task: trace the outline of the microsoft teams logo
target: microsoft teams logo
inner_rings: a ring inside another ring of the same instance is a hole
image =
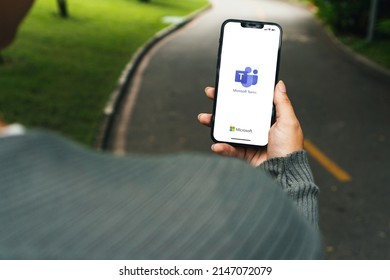
[[[258,81],[258,70],[254,69],[253,72],[253,74],[251,74],[252,70],[252,68],[248,67],[246,67],[244,71],[240,70],[237,70],[235,74],[235,82],[238,82],[242,84],[242,86],[247,87],[249,87],[253,85],[256,85]]]

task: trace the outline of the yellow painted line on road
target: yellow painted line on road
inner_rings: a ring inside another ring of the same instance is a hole
[[[327,170],[335,177],[340,181],[343,182],[347,182],[351,180],[351,176],[344,170],[328,157],[321,151],[309,140],[305,139],[304,142],[304,146],[307,152],[312,156]]]

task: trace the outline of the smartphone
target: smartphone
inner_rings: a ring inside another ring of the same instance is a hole
[[[282,37],[282,27],[275,23],[230,19],[222,24],[217,66],[216,91],[214,102],[211,136],[214,142],[222,142],[234,145],[257,146],[266,146],[268,142],[268,133],[272,123],[274,109],[273,100],[273,94],[278,75]]]

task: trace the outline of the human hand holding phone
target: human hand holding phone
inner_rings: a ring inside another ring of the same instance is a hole
[[[276,112],[276,118],[275,122],[270,129],[268,135],[268,146],[264,147],[237,147],[224,143],[217,143],[212,145],[211,150],[219,155],[235,157],[245,160],[251,165],[256,167],[266,160],[277,157],[283,157],[294,152],[299,151],[303,149],[303,133],[300,125],[287,94],[285,84],[280,80],[275,87],[273,100]],[[207,126],[211,126],[212,118],[212,114],[206,113],[199,113],[198,118],[200,123]],[[207,97],[213,100],[215,95],[215,89],[209,86],[205,91]]]

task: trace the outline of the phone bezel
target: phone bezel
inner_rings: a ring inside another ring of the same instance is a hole
[[[226,143],[233,146],[240,147],[251,147],[255,148],[266,147],[268,144],[262,146],[258,145],[249,144],[232,142],[226,141],[221,141],[217,140],[214,136],[214,128],[216,109],[218,94],[219,76],[220,72],[221,56],[224,34],[225,25],[230,22],[234,22],[244,24],[250,25],[254,25],[245,28],[257,28],[258,25],[262,25],[261,29],[266,25],[273,25],[279,28],[280,32],[278,49],[276,66],[276,70],[274,87],[278,81],[281,56],[282,39],[283,31],[282,27],[278,23],[272,22],[268,22],[249,20],[231,19],[227,19],[222,23],[220,33],[217,64],[216,70],[215,91],[215,95],[213,105],[212,119],[211,126],[211,138],[213,142],[218,143]],[[275,107],[273,103],[270,129],[275,121]]]

